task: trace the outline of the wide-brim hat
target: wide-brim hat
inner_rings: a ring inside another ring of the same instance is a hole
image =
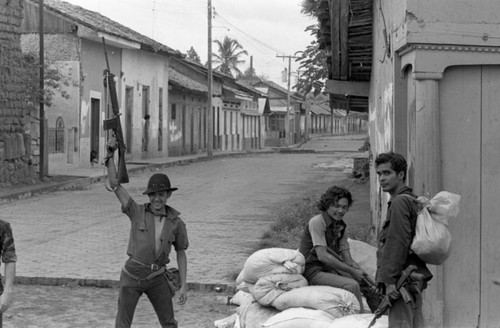
[[[143,194],[145,195],[156,192],[163,191],[174,191],[178,189],[179,188],[172,188],[171,185],[170,181],[167,175],[161,173],[157,173],[153,175],[149,179],[146,191]]]

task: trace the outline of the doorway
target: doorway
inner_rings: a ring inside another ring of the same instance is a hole
[[[91,111],[90,115],[91,119],[90,126],[90,163],[93,165],[98,163],[99,157],[99,153],[100,123],[100,100],[95,98],[91,98]]]

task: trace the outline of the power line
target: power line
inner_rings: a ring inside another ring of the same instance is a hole
[[[248,33],[242,30],[217,13],[215,13],[215,17],[219,17],[221,19],[227,24],[232,27],[237,31],[251,39],[274,52],[280,53],[284,53],[284,52],[276,48],[275,48],[260,40]]]

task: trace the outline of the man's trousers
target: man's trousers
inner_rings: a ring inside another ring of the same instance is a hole
[[[131,327],[132,322],[135,310],[139,299],[144,292],[147,295],[156,313],[162,328],[178,328],[177,322],[174,318],[173,304],[172,300],[173,294],[167,282],[165,275],[161,274],[151,279],[139,281],[130,277],[129,275],[122,271],[120,279],[120,287],[118,303],[118,310],[115,327],[118,328],[127,328]]]

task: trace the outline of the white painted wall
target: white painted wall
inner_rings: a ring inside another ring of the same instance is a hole
[[[136,159],[168,156],[168,132],[169,125],[168,108],[168,57],[162,55],[158,55],[138,50],[130,50],[124,49],[122,57],[122,69],[121,84],[122,88],[120,93],[121,99],[120,103],[122,107],[120,111],[125,113],[125,90],[126,86],[133,87],[133,107],[132,120],[133,124],[132,139],[132,158]],[[144,119],[142,115],[142,96],[143,86],[149,86],[150,96],[149,113],[150,113],[149,138],[148,153],[142,153],[142,142],[144,123]],[[160,86],[163,90],[163,152],[158,153],[159,101],[159,90]]]

